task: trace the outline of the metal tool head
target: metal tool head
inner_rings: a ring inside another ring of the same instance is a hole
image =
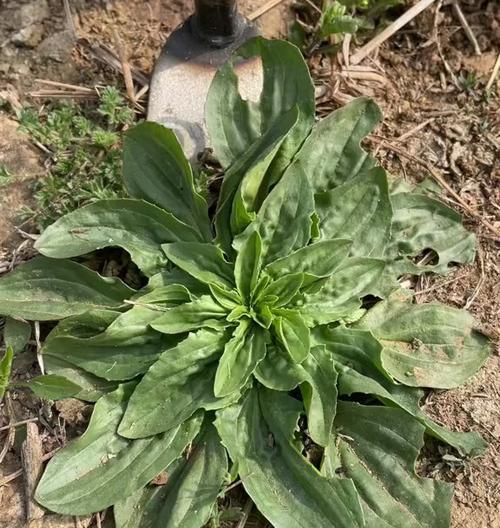
[[[233,52],[246,41],[258,34],[257,28],[237,14],[234,0],[196,0],[196,13],[172,33],[165,45],[156,64],[150,86],[149,104],[147,118],[160,123],[172,129],[176,134],[188,158],[193,159],[208,146],[208,140],[204,117],[205,104],[210,84],[217,71],[228,59]],[[235,71],[238,76],[240,91],[251,99],[258,99],[262,85],[262,73],[260,60],[254,58],[235,64]]]

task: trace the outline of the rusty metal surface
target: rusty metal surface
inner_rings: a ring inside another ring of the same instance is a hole
[[[224,48],[212,47],[192,33],[191,18],[171,34],[156,64],[151,83],[147,119],[160,123],[172,129],[179,139],[188,157],[193,159],[208,146],[207,134],[204,119],[204,107],[210,83],[219,67],[226,62],[232,52],[247,40],[257,34],[255,26],[246,23],[239,37]],[[245,98],[257,101],[262,88],[262,67],[259,59],[250,59],[237,65],[236,70],[239,80],[240,91]]]

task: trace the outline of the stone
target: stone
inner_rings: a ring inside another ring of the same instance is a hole
[[[37,46],[42,40],[43,36],[43,26],[39,24],[33,24],[23,28],[17,32],[12,35],[10,39],[15,45],[28,47],[33,48]]]
[[[35,0],[20,7],[15,16],[16,22],[16,26],[23,29],[34,24],[39,23],[49,17],[50,13],[49,6],[47,0]]]
[[[53,34],[44,39],[38,47],[37,50],[41,57],[51,59],[63,63],[69,60],[75,43],[75,39],[73,33],[69,30],[65,30]]]

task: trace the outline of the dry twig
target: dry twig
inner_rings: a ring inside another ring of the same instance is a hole
[[[130,101],[134,104],[136,103],[136,98],[134,85],[132,75],[131,68],[129,63],[126,49],[124,44],[120,38],[115,28],[113,28],[113,32],[114,38],[121,64],[121,68],[126,88],[127,95]]]
[[[473,46],[476,55],[481,55],[482,53],[476,38],[467,20],[464,15],[458,2],[458,0],[453,0],[452,5],[453,9],[459,20],[461,25],[465,32],[469,40]]]
[[[500,52],[495,63],[492,73],[488,82],[486,86],[486,91],[488,91],[491,89],[500,70]]]
[[[432,4],[436,0],[421,0],[408,10],[385,29],[371,40],[350,57],[350,64],[357,64],[361,61],[399,30]]]
[[[253,503],[251,499],[249,498],[244,506],[243,515],[239,522],[237,526],[237,528],[244,528],[248,520],[253,507]]]
[[[41,527],[44,511],[33,498],[36,487],[43,471],[43,458],[42,441],[39,435],[37,425],[33,423],[27,423],[27,436],[21,447],[22,463],[25,477],[24,481],[26,508],[27,527],[31,528],[35,528]]]

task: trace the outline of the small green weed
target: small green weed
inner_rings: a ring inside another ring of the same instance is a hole
[[[372,29],[379,23],[382,16],[388,9],[402,4],[405,0],[325,0],[321,2],[316,2],[318,9],[312,12],[315,19],[311,25],[309,20],[305,26],[297,23],[291,27],[290,40],[301,48],[308,54],[315,52],[330,53],[336,53],[339,49],[342,36],[347,33],[355,35],[363,30]],[[327,38],[329,44],[324,44]]]
[[[12,176],[9,171],[7,167],[4,165],[0,165],[0,188],[1,188],[9,184],[12,180]]]
[[[48,175],[34,184],[34,206],[24,211],[25,218],[35,221],[38,228],[43,229],[62,215],[97,199],[110,198],[124,195],[120,177],[121,167],[121,156],[120,143],[121,131],[135,121],[135,116],[117,89],[108,86],[102,92],[97,107],[90,108],[73,103],[64,103],[48,110],[43,109],[39,111],[33,107],[24,108],[19,114],[21,129],[50,152],[50,167]],[[0,185],[3,178],[0,172]]]

